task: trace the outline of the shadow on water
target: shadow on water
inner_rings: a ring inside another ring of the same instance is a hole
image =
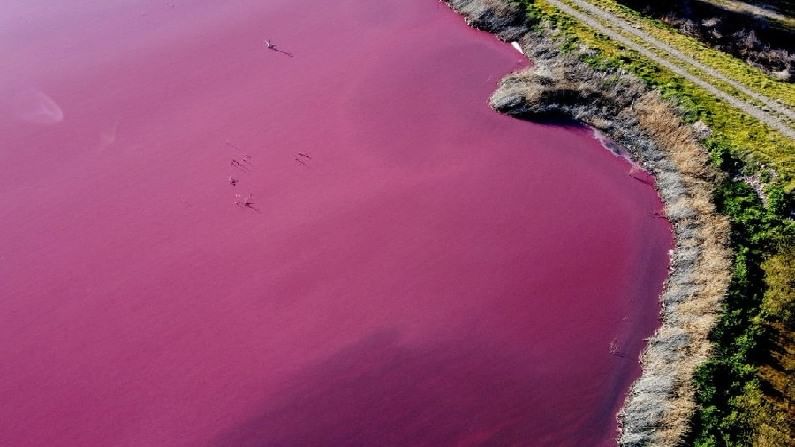
[[[555,377],[538,374],[543,365],[518,360],[497,345],[480,341],[432,342],[423,346],[409,346],[401,342],[397,331],[382,331],[374,333],[317,364],[308,367],[288,380],[277,394],[263,401],[253,417],[217,436],[210,445],[219,447],[346,446],[432,446],[465,445],[491,446],[524,445],[529,438],[545,444],[574,445],[583,442],[593,445],[604,435],[605,420],[573,420],[564,412],[557,412],[536,395],[541,386],[562,386]]]
[[[550,111],[542,114],[532,113],[523,114],[519,113],[509,115],[513,118],[534,123],[559,127],[569,130],[580,130],[588,127],[583,123],[574,119],[569,114],[562,112]]]
[[[532,381],[527,381],[528,372],[494,350],[463,343],[454,343],[424,347],[409,347],[402,345],[395,331],[376,333],[337,353],[323,362],[308,368],[289,380],[279,395],[262,403],[258,415],[218,436],[210,445],[236,447],[311,446],[373,446],[510,445],[532,434],[533,426],[538,424],[527,411],[534,406]]]

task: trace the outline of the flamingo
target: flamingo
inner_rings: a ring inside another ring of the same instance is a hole
[[[251,193],[250,192],[243,202],[243,206],[251,208],[253,208],[254,203],[253,198],[253,194]]]

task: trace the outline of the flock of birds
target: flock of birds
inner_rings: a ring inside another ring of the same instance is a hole
[[[236,145],[226,140],[225,144],[241,154],[239,158],[233,158],[230,162],[230,167],[236,170],[241,174],[249,172],[252,167],[252,157]],[[258,211],[254,203],[253,193],[249,192],[245,197],[241,194],[236,192],[234,195],[234,205]],[[264,42],[267,49],[292,57],[292,53],[281,49],[271,40],[267,39]],[[302,166],[308,167],[308,162],[312,157],[309,153],[298,152],[295,161]],[[237,178],[234,173],[229,175],[227,181],[235,190],[240,182],[238,176]]]
[[[241,153],[239,161],[236,157],[230,160],[230,167],[237,170],[241,173],[247,173],[252,166],[252,158],[250,154],[245,153],[236,145],[226,140],[225,144],[229,147]],[[234,202],[236,206],[247,208],[257,211],[254,205],[253,193],[249,193],[245,198],[239,193],[234,193]],[[237,187],[240,181],[234,174],[228,175],[228,182],[233,188]]]
[[[236,191],[240,181],[240,177],[235,174],[241,175],[249,173],[253,166],[253,157],[244,151],[238,146],[226,140],[225,145],[238,152],[241,156],[230,159],[230,167],[235,171],[227,177],[227,181]],[[251,209],[255,211],[259,211],[255,206],[253,193],[249,192],[246,196],[236,192],[234,195],[234,205],[241,207]],[[313,158],[308,152],[298,152],[294,159],[301,167],[309,167],[309,163]]]

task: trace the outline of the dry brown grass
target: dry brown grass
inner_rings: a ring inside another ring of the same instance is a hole
[[[795,445],[795,379],[795,334],[792,329],[795,319],[795,247],[789,247],[767,259],[763,265],[766,275],[765,279],[767,287],[762,306],[765,312],[773,318],[769,318],[773,335],[770,356],[759,368],[759,376],[762,382],[764,394],[749,396],[748,412],[752,415],[755,429],[754,444],[758,446],[786,446]]]
[[[761,366],[759,371],[760,377],[769,389],[763,396],[759,396],[758,402],[754,402],[754,419],[755,434],[754,445],[759,447],[778,446],[793,446],[793,432],[795,432],[795,408],[792,404],[795,400],[795,333],[789,328],[779,323],[774,325],[774,329],[777,336],[775,343],[776,347],[773,351],[771,361]]]
[[[690,341],[676,366],[674,391],[668,402],[669,410],[661,420],[654,444],[669,446],[677,445],[682,438],[694,408],[692,377],[697,366],[706,360],[710,353],[709,334],[718,316],[719,307],[729,285],[730,255],[727,245],[729,232],[728,220],[717,213],[712,201],[713,177],[705,151],[698,141],[691,127],[684,124],[669,104],[655,93],[647,93],[636,103],[634,108],[641,126],[666,153],[678,170],[687,191],[686,203],[696,213],[690,218],[696,221],[691,223],[698,233],[697,238],[701,252],[691,272],[696,286],[695,292],[678,307],[679,326],[688,334]],[[648,369],[655,362],[648,350],[641,360]],[[672,321],[664,321],[661,331],[665,330]],[[684,221],[675,225],[688,225]]]

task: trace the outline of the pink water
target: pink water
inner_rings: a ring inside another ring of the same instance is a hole
[[[667,222],[654,216],[661,206],[648,178],[602,148],[586,128],[525,123],[492,113],[486,100],[501,76],[523,64],[520,54],[494,38],[466,27],[462,19],[434,0],[171,0],[5,0],[0,20],[0,255],[0,446],[396,446],[611,445],[616,430],[615,415],[638,368],[642,339],[653,333],[671,238]],[[252,207],[235,205],[235,193],[253,198]],[[268,37],[291,56],[264,48]]]

